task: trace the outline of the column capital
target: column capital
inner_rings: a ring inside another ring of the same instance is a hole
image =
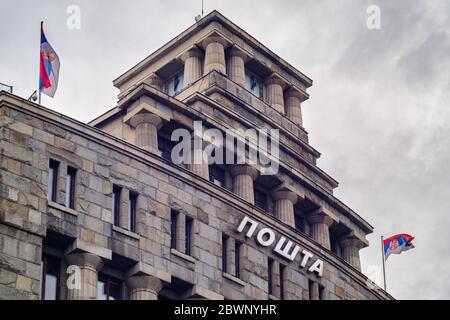
[[[216,32],[214,32],[204,38],[201,42],[202,47],[206,48],[209,44],[214,43],[218,43],[222,45],[225,48],[231,44],[231,43],[220,34]]]
[[[280,190],[276,190],[271,192],[271,194],[270,194],[273,200],[289,200],[294,204],[297,202],[298,198],[297,194],[296,194],[292,191],[286,189],[282,189]]]
[[[184,62],[189,58],[194,57],[201,57],[204,55],[203,50],[202,50],[196,45],[194,45],[179,55],[178,58]]]
[[[359,250],[369,245],[368,240],[361,236],[360,236],[353,232],[351,232],[351,233],[343,237],[339,240],[340,245],[344,247],[354,247],[358,249]]]
[[[136,128],[139,124],[146,123],[154,125],[159,130],[162,126],[162,119],[159,115],[146,111],[142,110],[144,111],[139,113],[135,114],[131,117],[128,119],[130,127]]]
[[[288,82],[278,74],[274,72],[275,73],[273,73],[265,79],[264,83],[267,85],[275,84],[280,85],[283,89],[288,86]]]
[[[253,182],[257,178],[259,173],[257,169],[249,165],[245,164],[241,165],[236,165],[232,166],[230,170],[230,174],[234,177],[240,175],[248,175],[252,178]]]
[[[334,220],[331,217],[320,211],[319,212],[313,213],[307,216],[309,223],[314,224],[318,223],[325,224],[329,227],[333,224]]]
[[[135,275],[128,278],[127,277],[126,283],[128,287],[130,290],[137,289],[148,289],[157,293],[161,290],[163,286],[163,282],[158,278],[153,276],[145,275]]]
[[[164,80],[159,76],[155,73],[151,73],[143,82],[161,91],[164,85]]]
[[[308,99],[309,97],[309,95],[301,89],[295,86],[291,86],[290,88],[286,90],[285,95],[286,98],[290,97],[294,97],[298,98],[302,102]]]
[[[78,253],[71,253],[67,255],[66,255],[65,259],[68,265],[87,266],[91,267],[97,271],[101,269],[103,265],[103,261],[102,258],[94,254],[82,252]]]
[[[244,61],[245,62],[252,58],[252,54],[247,51],[238,45],[237,44],[233,44],[228,50],[228,54],[231,56],[236,56],[241,57]]]

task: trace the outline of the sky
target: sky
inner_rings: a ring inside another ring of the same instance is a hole
[[[387,289],[396,299],[450,299],[450,291],[450,201],[450,1],[366,0],[329,1],[303,0],[290,1],[244,0],[216,1],[204,0],[205,14],[216,9],[294,66],[313,79],[314,85],[309,89],[310,99],[303,104],[304,125],[309,134],[311,145],[322,153],[317,165],[340,182],[334,194],[374,226],[374,233],[368,236],[371,245],[361,251],[363,272],[373,278],[380,274],[381,260],[380,235],[387,237],[399,233],[415,235],[415,249],[389,258],[386,263]],[[189,1],[118,0],[48,1],[2,0],[0,4],[0,81],[14,86],[14,93],[27,99],[38,87],[39,25],[42,19],[47,37],[61,59],[60,83],[54,99],[43,96],[41,104],[86,123],[116,105],[118,90],[111,85],[113,80],[194,23],[194,17],[201,13],[201,0]],[[367,22],[374,13],[366,10],[372,5],[379,7],[380,29],[368,29]],[[71,5],[80,9],[80,28],[68,28],[67,23],[72,21]]]

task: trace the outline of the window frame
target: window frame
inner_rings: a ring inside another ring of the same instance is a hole
[[[179,221],[180,212],[177,211],[172,209],[171,212],[171,217],[170,215],[171,221],[170,229],[171,231],[171,248],[176,250],[177,248],[177,229]]]
[[[49,159],[48,176],[47,193],[47,197],[48,201],[56,202],[57,200],[57,193],[58,179],[60,163],[59,161],[53,159]]]
[[[42,254],[41,262],[41,266],[40,293],[39,291],[40,296],[40,300],[46,300],[47,280],[48,268],[49,260],[55,263],[56,269],[56,273],[55,277],[56,277],[55,300],[60,300],[60,288],[61,278],[60,274],[61,268],[60,263],[60,259],[56,257],[46,254]]]
[[[187,255],[191,255],[192,251],[192,241],[193,231],[194,219],[191,217],[186,215],[185,220],[185,254]]]
[[[77,169],[73,167],[69,166],[67,166],[66,187],[66,198],[65,203],[66,207],[73,209],[75,209],[75,195],[76,181]]]
[[[129,193],[128,212],[128,227],[129,231],[134,232],[136,231],[136,226],[137,206],[138,198],[139,194],[135,192],[130,191]]]
[[[122,187],[121,187],[117,185],[113,185],[112,196],[112,207],[113,225],[118,226],[120,225],[121,201],[121,199]]]

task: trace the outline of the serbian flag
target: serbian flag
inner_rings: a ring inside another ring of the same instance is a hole
[[[41,30],[40,53],[40,71],[39,86],[39,90],[48,96],[53,97],[56,91],[58,83],[60,64],[59,58],[54,50],[47,40],[43,28],[43,22],[41,22]]]
[[[414,245],[410,242],[415,238],[407,234],[398,234],[386,239],[383,241],[384,249],[385,260],[387,260],[388,256],[391,254],[399,254],[404,251],[410,250],[410,249],[414,248]]]

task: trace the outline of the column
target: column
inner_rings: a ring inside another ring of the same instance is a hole
[[[160,91],[164,91],[164,80],[154,73],[151,73],[144,81],[144,83],[149,85],[154,88],[159,90]]]
[[[298,197],[294,192],[285,190],[279,190],[271,193],[271,198],[275,201],[274,206],[274,212],[276,217],[283,222],[295,228],[295,220],[294,205],[296,202]]]
[[[227,43],[226,40],[218,36],[211,36],[203,41],[203,45],[205,48],[205,62],[204,75],[211,71],[215,70],[224,74],[226,74],[225,53],[225,47]]]
[[[355,238],[345,238],[340,241],[340,242],[342,253],[342,258],[351,265],[360,271],[361,271],[361,266],[360,261],[359,250],[364,247],[364,243],[359,239]]]
[[[93,300],[97,299],[97,293],[98,271],[103,265],[103,261],[99,256],[89,253],[73,253],[66,256],[66,261],[68,266],[73,265],[78,266],[80,270],[79,277],[80,275],[80,282],[79,280],[80,288],[68,288],[67,299],[70,300]]]
[[[196,174],[209,181],[209,166],[207,160],[204,156],[205,155],[203,147],[203,140],[197,136],[197,138],[193,137],[191,144],[191,156],[190,163],[186,165],[188,169],[195,174]],[[195,140],[198,139],[200,140],[197,142],[197,146]]]
[[[181,58],[184,62],[184,85],[187,86],[193,83],[197,80],[202,76],[202,52],[199,48],[195,46],[190,49],[182,54]]]
[[[272,75],[265,81],[267,96],[267,103],[270,105],[280,113],[284,113],[284,105],[283,90],[283,86],[285,82],[280,78],[276,76]]]
[[[304,99],[304,95],[299,91],[291,88],[286,92],[285,105],[286,116],[292,121],[298,125],[303,126],[302,117],[301,104]]]
[[[308,218],[310,225],[310,229],[311,237],[317,242],[327,249],[331,249],[329,232],[329,228],[333,222],[332,218],[327,215],[323,213],[313,213]]]
[[[243,51],[239,49],[235,46],[228,50],[227,69],[227,73],[230,79],[235,82],[241,86],[245,87],[245,60],[247,59],[247,55]]]
[[[129,298],[131,300],[157,300],[159,291],[161,290],[163,286],[162,281],[158,278],[152,276],[146,275],[136,275],[129,278],[125,281],[130,291]]]
[[[145,111],[135,114],[129,121],[131,127],[135,128],[135,145],[144,149],[151,152],[159,153],[158,148],[158,131],[162,126],[162,119],[158,115]]]
[[[253,204],[254,204],[254,196],[253,181],[258,177],[258,171],[254,168],[248,165],[236,165],[231,168],[230,172],[233,177],[233,192],[240,197],[245,200]]]
[[[319,283],[317,282],[311,282],[309,287],[310,293],[310,300],[320,300],[319,285]]]

